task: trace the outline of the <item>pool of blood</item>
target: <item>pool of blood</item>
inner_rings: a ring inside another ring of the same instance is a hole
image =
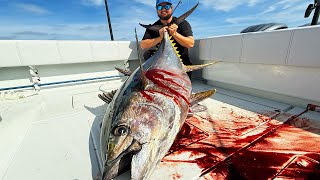
[[[224,121],[211,119],[207,117],[192,116],[187,119],[170,150],[162,162],[171,163],[189,163],[196,164],[201,171],[199,179],[266,179],[278,177],[285,179],[296,178],[309,179],[319,179],[320,159],[320,148],[319,135],[304,131],[307,127],[308,123],[302,122],[303,130],[293,126],[293,124],[272,123],[271,118],[261,115],[256,118],[241,116],[236,115],[233,111],[231,115],[235,118],[230,121]],[[243,135],[252,130],[262,123],[261,130],[249,135]],[[173,157],[188,153],[190,158],[183,159],[179,158],[176,159]],[[212,131],[207,130],[210,124],[214,127]],[[175,179],[179,179],[179,176],[171,176]],[[290,136],[293,138],[283,139]],[[183,172],[178,172],[178,174],[183,174]],[[314,148],[305,148],[312,146]],[[308,141],[304,140],[308,137]]]

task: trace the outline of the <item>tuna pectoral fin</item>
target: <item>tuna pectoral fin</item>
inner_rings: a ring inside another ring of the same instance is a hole
[[[153,172],[158,163],[161,161],[162,157],[158,152],[159,152],[159,148],[161,149],[157,143],[155,142],[150,142],[152,143],[143,144],[141,149],[137,154],[133,155],[131,163],[131,179],[136,180],[144,180],[149,179],[150,176]]]
[[[160,32],[158,31],[165,26],[162,25],[146,25],[139,23],[141,26],[147,29],[149,29],[155,32]]]
[[[113,90],[113,91],[101,94],[98,95],[99,98],[108,104],[111,102],[114,96],[117,91],[118,90]]]
[[[183,65],[183,68],[185,72],[189,72],[202,69],[203,68],[217,63],[221,61],[216,61],[211,63],[200,65],[193,65],[187,66],[189,65]]]
[[[118,71],[126,76],[129,76],[133,73],[131,71],[127,69],[123,69],[116,67],[115,66],[116,71],[117,69]]]
[[[207,91],[194,94],[191,95],[191,100],[190,105],[192,106],[205,99],[213,95],[216,91],[216,89],[211,90]]]

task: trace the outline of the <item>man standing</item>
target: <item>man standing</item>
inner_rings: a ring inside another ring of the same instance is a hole
[[[173,7],[171,1],[172,0],[156,0],[156,8],[158,16],[160,19],[152,25],[168,25],[164,27],[157,32],[147,29],[142,40],[140,45],[142,49],[149,49],[156,46],[159,46],[163,38],[164,32],[167,31],[173,40],[176,44],[177,50],[181,56],[182,62],[186,65],[193,65],[190,61],[188,52],[188,48],[192,48],[194,45],[194,41],[192,29],[189,23],[185,20],[178,25],[174,24],[174,23],[170,25],[168,23],[174,22],[177,18],[172,16],[173,11]],[[144,59],[147,60],[151,56],[152,56],[155,51],[153,50],[148,50],[144,55]],[[191,73],[188,73],[190,78]]]

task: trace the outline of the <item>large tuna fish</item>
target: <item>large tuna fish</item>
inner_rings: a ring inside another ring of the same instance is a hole
[[[117,176],[127,169],[131,164],[131,179],[137,180],[144,179],[148,179],[157,165],[168,151],[173,143],[175,138],[186,119],[190,106],[203,99],[212,95],[214,90],[191,95],[192,84],[186,72],[203,67],[203,65],[190,67],[184,66],[181,62],[170,40],[169,35],[165,33],[163,41],[157,52],[140,67],[133,72],[125,82],[119,90],[100,96],[106,100],[109,104],[104,118],[101,130],[101,154],[104,167],[103,178],[105,180],[111,179]]]

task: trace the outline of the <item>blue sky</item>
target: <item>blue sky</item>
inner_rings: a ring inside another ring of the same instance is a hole
[[[20,39],[49,40],[110,40],[104,4],[104,0],[0,0],[0,40]],[[306,8],[314,0],[238,0],[234,1],[226,0],[199,0],[200,4],[194,13],[187,19],[191,25],[196,39],[221,35],[236,34],[248,26],[263,23],[274,22],[285,23],[291,28],[311,22],[312,14],[309,18],[305,19],[304,14]],[[155,9],[155,0],[108,0],[115,40],[134,40],[134,28],[137,27],[138,35],[141,40],[144,30],[138,23],[150,24],[154,22],[158,19]],[[199,1],[193,0],[183,0],[181,5],[177,9],[174,15],[179,16],[195,5]],[[180,0],[173,0],[175,6]]]

